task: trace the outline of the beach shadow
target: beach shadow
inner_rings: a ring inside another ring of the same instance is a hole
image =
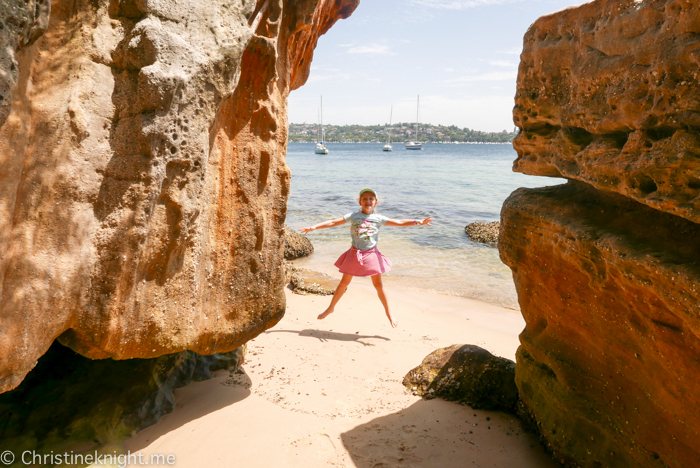
[[[358,333],[352,334],[332,332],[333,331],[325,331],[314,329],[305,329],[300,331],[290,330],[269,330],[265,332],[266,334],[273,333],[294,333],[300,336],[317,338],[321,342],[333,341],[356,342],[365,346],[375,346],[374,344],[361,341],[364,339],[376,339],[390,341],[390,338],[385,337],[378,335],[361,335]]]
[[[244,369],[240,368],[233,373],[226,371],[218,371],[211,380],[192,383],[175,391],[175,411],[164,416],[155,424],[144,429],[125,442],[124,447],[133,453],[143,450],[155,440],[195,420],[245,399],[251,394],[252,381]]]
[[[341,434],[341,439],[356,468],[392,467],[397,466],[459,468],[467,466],[513,466],[521,468],[556,468],[556,464],[544,451],[534,435],[526,432],[518,419],[505,413],[475,410],[467,406],[438,399],[421,400],[408,407],[390,415],[377,418]]]

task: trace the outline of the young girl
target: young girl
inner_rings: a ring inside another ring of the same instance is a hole
[[[375,208],[378,204],[378,197],[374,190],[367,188],[360,191],[359,203],[361,210],[357,212],[348,214],[341,218],[324,222],[314,226],[301,228],[300,231],[305,234],[313,230],[333,227],[350,222],[350,229],[352,240],[352,247],[338,258],[335,264],[343,275],[328,308],[317,317],[322,320],[333,312],[336,305],[343,295],[354,276],[370,276],[390,322],[393,328],[398,327],[398,322],[392,317],[386,297],[383,290],[381,275],[391,270],[391,261],[378,251],[377,247],[378,237],[380,228],[384,226],[397,226],[402,227],[418,225],[431,225],[432,218],[428,217],[422,220],[393,220],[375,213]]]

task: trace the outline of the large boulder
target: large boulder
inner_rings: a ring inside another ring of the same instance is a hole
[[[474,345],[455,345],[437,350],[426,357],[420,365],[407,373],[403,380],[403,385],[416,394],[426,399],[430,399],[438,397],[448,401],[453,401],[468,405],[475,409],[498,410],[514,413],[518,399],[518,392],[515,383],[515,363],[510,360],[495,356],[486,350]]]
[[[316,41],[338,20],[350,15],[360,0],[199,1],[53,0],[48,27],[39,39],[32,31],[24,35],[13,62],[0,58],[0,66],[17,64],[17,84],[11,89],[11,110],[0,132],[0,393],[17,386],[55,339],[90,359],[150,358],[190,350],[205,355],[230,351],[275,324],[284,314],[283,234],[290,175],[284,160],[287,140],[287,95],[306,81]]]
[[[308,256],[312,254],[314,250],[310,240],[305,236],[295,232],[290,229],[285,224],[284,229],[284,260],[293,260],[299,258]]]
[[[700,357],[700,250],[697,240],[700,235],[700,93],[698,52],[700,48],[700,3],[682,0],[599,0],[538,19],[526,33],[518,79],[514,118],[521,131],[513,143],[519,155],[513,169],[528,174],[569,178],[569,184],[541,189],[519,189],[503,204],[499,249],[503,261],[512,269],[521,309],[526,322],[517,356],[516,379],[524,412],[533,418],[556,458],[569,467],[653,467],[678,468],[697,465],[700,455],[697,443],[700,425],[700,393],[697,389]]]
[[[673,215],[662,213],[619,195],[601,192],[580,182],[571,182],[565,185],[538,189],[519,189],[505,202],[502,214],[503,229],[499,245],[503,262],[511,266],[526,327],[520,336],[521,345],[517,353],[516,380],[524,407],[532,415],[556,457],[573,466],[691,466],[700,454],[695,443],[700,420],[700,393],[693,384],[700,376],[697,363],[700,358],[700,244],[689,240],[700,238],[700,226]]]

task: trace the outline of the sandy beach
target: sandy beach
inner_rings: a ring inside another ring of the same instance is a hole
[[[474,300],[386,287],[392,310],[400,325],[392,330],[369,279],[356,278],[332,315],[321,322],[315,317],[327,307],[330,297],[300,296],[287,291],[287,312],[281,322],[249,343],[245,365],[237,375],[221,372],[209,381],[194,383],[176,391],[177,409],[125,443],[125,448],[133,453],[174,455],[178,467],[398,467],[548,467],[556,466],[533,436],[523,431],[518,420],[507,414],[477,410],[438,399],[426,401],[408,392],[401,383],[403,376],[433,350],[454,344],[476,344],[499,356],[513,359],[524,322],[517,312]]]

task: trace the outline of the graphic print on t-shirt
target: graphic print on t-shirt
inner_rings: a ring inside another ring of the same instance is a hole
[[[353,227],[357,236],[361,239],[371,241],[373,236],[378,232],[378,223],[374,223],[367,219],[366,220],[360,221],[353,223]]]

